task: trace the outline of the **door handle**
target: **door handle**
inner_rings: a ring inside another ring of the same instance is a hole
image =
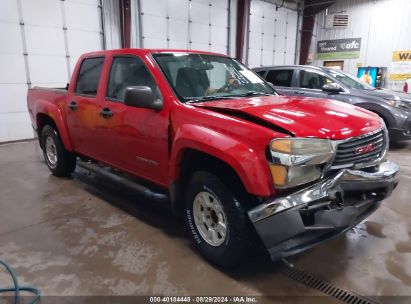
[[[68,106],[72,111],[74,111],[78,108],[78,104],[74,101],[71,101]]]
[[[303,92],[297,91],[293,91],[293,93],[298,95],[302,95],[305,93]]]
[[[100,113],[101,116],[107,119],[111,118],[114,115],[112,111],[108,108],[103,108]]]

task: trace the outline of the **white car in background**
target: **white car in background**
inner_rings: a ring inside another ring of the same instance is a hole
[[[410,78],[405,81],[403,91],[406,93],[411,93],[411,78]]]

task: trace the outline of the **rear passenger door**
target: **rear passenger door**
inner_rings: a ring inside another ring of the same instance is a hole
[[[277,92],[284,95],[295,95],[292,86],[294,75],[294,69],[271,69],[273,70],[269,70],[265,76],[265,80],[273,84]]]
[[[100,159],[102,150],[99,144],[100,142],[98,134],[98,125],[100,106],[99,107],[98,89],[105,57],[92,57],[86,58],[82,61],[75,81],[74,88],[71,87],[67,96],[66,111],[66,115],[67,125],[73,146],[76,152],[93,158]]]

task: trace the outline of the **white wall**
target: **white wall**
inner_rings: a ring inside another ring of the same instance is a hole
[[[357,73],[357,64],[362,64],[362,66],[385,66],[390,68],[393,51],[411,50],[411,36],[410,32],[411,26],[411,0],[337,0],[339,1],[328,9],[328,14],[340,12],[348,13],[349,17],[349,24],[347,28],[343,29],[325,29],[324,26],[325,11],[318,15],[316,21],[316,39],[321,40],[351,38],[362,37],[362,44],[359,59],[344,60],[344,70],[354,75]],[[403,82],[393,82],[388,80],[387,87],[392,89],[401,90]],[[323,60],[314,60],[313,65],[323,65]]]
[[[27,88],[35,86],[58,87],[64,87],[69,80],[75,64],[79,56],[83,53],[102,49],[103,45],[100,8],[98,0],[1,0],[0,5],[0,134],[0,142],[32,138],[34,134],[27,110],[26,101]],[[110,37],[107,44],[115,47],[119,46],[114,38]],[[116,22],[115,18],[108,13],[106,17],[108,24]],[[117,2],[116,0],[104,0],[107,5]],[[110,33],[115,37],[118,26]]]
[[[232,31],[229,31],[231,20],[235,18],[236,8],[236,1],[232,0],[155,0],[143,0],[137,1],[135,0],[131,2],[132,10],[132,32],[133,36],[132,43],[132,47],[153,48],[189,49],[209,51],[226,54],[231,53],[232,46],[231,42],[234,38]],[[231,10],[228,9],[231,4]]]
[[[120,9],[118,0],[102,0],[103,12],[104,31],[105,41],[105,49],[116,49],[121,48],[121,40],[120,17]]]
[[[0,2],[0,98],[0,141],[30,137],[33,135],[30,125],[27,123],[29,118],[26,108],[26,95],[27,83],[25,61],[19,21],[20,21],[18,6],[16,0],[4,0]]]
[[[296,5],[292,6],[288,2],[282,7],[280,7],[282,1],[273,1],[251,0],[249,21],[248,44],[248,49],[246,55],[246,63],[251,67],[255,67],[271,65],[275,65],[294,64],[297,51],[296,44],[296,40],[298,24],[298,14],[296,10]]]

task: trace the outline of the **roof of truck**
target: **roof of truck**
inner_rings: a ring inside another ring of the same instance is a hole
[[[330,68],[325,67],[321,67],[309,65],[275,65],[273,66],[265,66],[252,68],[253,70],[258,71],[262,70],[281,69],[292,69],[301,68],[299,69],[307,68],[321,70],[330,70]]]
[[[195,50],[181,49],[154,49],[134,48],[125,48],[121,49],[105,50],[87,53],[83,55],[85,57],[96,56],[108,54],[136,54],[144,56],[144,55],[158,53],[178,53],[201,54],[213,55],[224,56],[228,56],[224,54],[217,53],[204,51]]]

